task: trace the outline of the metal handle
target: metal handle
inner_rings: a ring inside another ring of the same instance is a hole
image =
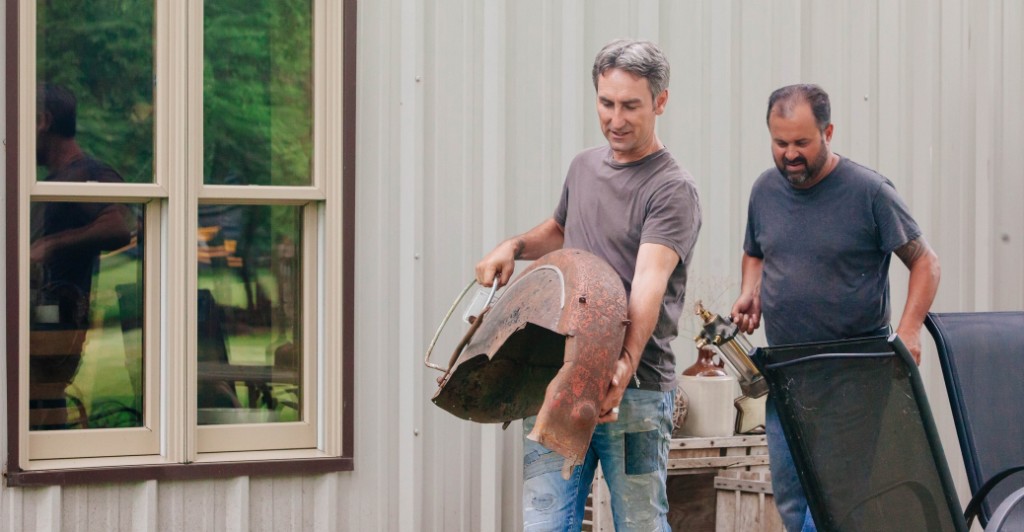
[[[441,333],[460,302],[474,285],[476,281],[472,279],[466,286],[452,304],[435,333],[428,347],[424,360],[424,364],[428,367],[443,372],[447,373],[450,369],[454,361],[454,355],[447,368],[439,366],[430,362],[431,355],[437,341]],[[485,312],[489,307],[493,299],[499,285],[500,276],[495,276],[490,293],[481,310],[481,315],[478,319],[475,327],[471,327],[471,332],[475,332],[480,320]],[[459,347],[464,347],[465,343],[468,343],[468,338],[461,342]]]

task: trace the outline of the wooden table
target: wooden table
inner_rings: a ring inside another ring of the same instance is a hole
[[[725,532],[729,531],[774,532],[783,530],[772,500],[766,440],[765,435],[739,435],[730,437],[708,438],[676,438],[671,441],[668,462],[669,523],[676,530]],[[599,467],[593,486],[589,522],[585,524],[584,530],[612,532],[614,528],[607,486]]]

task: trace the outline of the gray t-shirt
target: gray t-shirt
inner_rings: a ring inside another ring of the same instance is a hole
[[[701,210],[695,183],[692,177],[680,167],[665,148],[635,162],[624,164],[615,162],[608,145],[582,151],[572,162],[567,174],[561,198],[554,214],[554,220],[564,228],[564,247],[583,249],[605,259],[622,279],[628,297],[630,292],[639,248],[642,243],[656,243],[671,248],[679,255],[680,260],[670,277],[654,331],[643,352],[636,376],[644,387],[667,391],[675,388],[675,360],[669,344],[677,336],[678,322],[684,299],[687,272],[701,223]]]
[[[770,345],[833,340],[874,334],[890,324],[889,271],[891,252],[921,235],[921,231],[889,179],[842,156],[837,166],[824,180],[809,189],[795,189],[776,167],[767,170],[755,181],[750,198],[744,250],[748,255],[763,259],[761,302],[767,340]]]

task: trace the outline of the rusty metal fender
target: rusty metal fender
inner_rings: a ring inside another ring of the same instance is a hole
[[[506,422],[537,414],[537,422],[528,437],[565,457],[567,469],[583,461],[600,414],[600,405],[606,393],[624,342],[627,311],[625,291],[619,276],[605,261],[585,251],[574,249],[556,250],[535,261],[508,286],[501,298],[482,314],[456,350],[432,400],[441,408],[461,418],[483,423]]]

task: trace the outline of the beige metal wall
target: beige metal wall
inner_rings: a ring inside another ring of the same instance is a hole
[[[614,37],[629,36],[658,40],[673,63],[672,94],[658,133],[676,156],[697,178],[704,206],[704,227],[691,268],[690,294],[724,311],[736,295],[746,201],[753,179],[771,163],[763,109],[772,88],[797,81],[821,83],[833,96],[834,149],[888,175],[904,195],[943,262],[943,279],[936,310],[1024,309],[1024,178],[1024,7],[1018,0],[772,0],[752,1],[688,0],[362,0],[359,5],[357,170],[355,472],[309,478],[251,478],[44,489],[0,489],[0,528],[11,530],[515,530],[519,521],[519,429],[477,425],[455,419],[429,403],[437,374],[421,365],[425,346],[451,300],[471,277],[473,263],[504,236],[527,229],[551,213],[569,160],[580,149],[600,142],[588,67],[601,44]],[[963,475],[937,363],[926,354],[923,369],[955,475]],[[907,274],[894,266],[894,304],[901,310]],[[682,365],[694,358],[686,338],[676,342]],[[684,336],[696,326],[683,316]],[[453,332],[440,345],[454,346]]]

